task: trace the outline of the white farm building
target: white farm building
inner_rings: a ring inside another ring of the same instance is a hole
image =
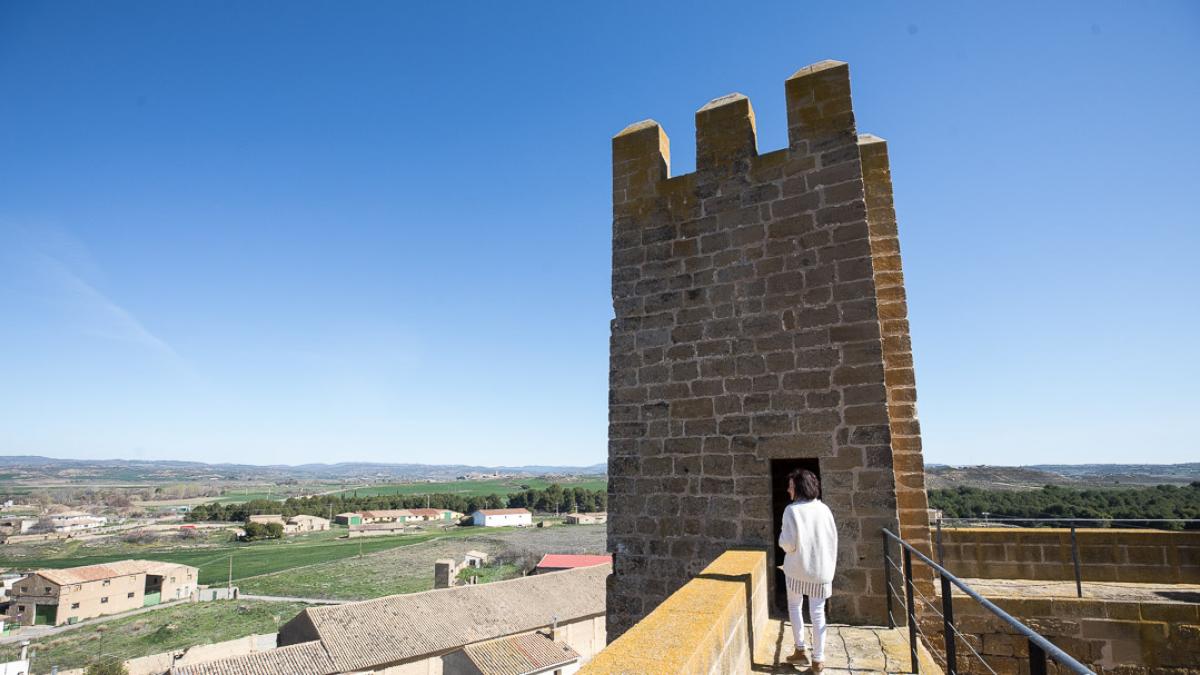
[[[472,515],[474,525],[488,527],[519,526],[528,526],[532,524],[532,513],[524,508],[510,508],[508,509],[484,509],[475,511]]]

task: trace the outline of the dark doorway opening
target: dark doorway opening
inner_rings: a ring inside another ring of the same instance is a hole
[[[787,489],[788,488],[787,477],[790,472],[796,469],[808,469],[821,478],[819,462],[818,458],[771,459],[772,501],[774,538],[772,547],[774,556],[773,564],[774,576],[774,585],[773,604],[776,611],[786,614],[787,608],[786,587],[784,573],[778,568],[783,564],[785,553],[777,544],[780,532],[784,510],[791,502]]]

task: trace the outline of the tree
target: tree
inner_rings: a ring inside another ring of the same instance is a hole
[[[247,522],[244,527],[246,540],[275,539],[281,538],[283,533],[283,526],[278,523],[269,523]]]

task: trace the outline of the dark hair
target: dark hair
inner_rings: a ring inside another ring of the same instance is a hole
[[[788,474],[789,481],[793,483],[795,487],[796,497],[810,500],[819,498],[821,493],[819,480],[815,474],[810,470],[801,468],[794,470]]]

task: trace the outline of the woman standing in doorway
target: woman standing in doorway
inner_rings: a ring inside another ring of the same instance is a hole
[[[778,545],[787,553],[782,568],[786,578],[789,615],[792,624],[795,650],[787,661],[801,667],[808,666],[802,609],[803,597],[808,596],[810,618],[812,622],[812,648],[811,671],[816,674],[823,670],[824,651],[826,630],[825,601],[831,595],[837,555],[838,540],[836,526],[831,511],[820,499],[820,484],[815,474],[807,469],[796,469],[788,475],[788,493],[793,502],[785,509]]]

